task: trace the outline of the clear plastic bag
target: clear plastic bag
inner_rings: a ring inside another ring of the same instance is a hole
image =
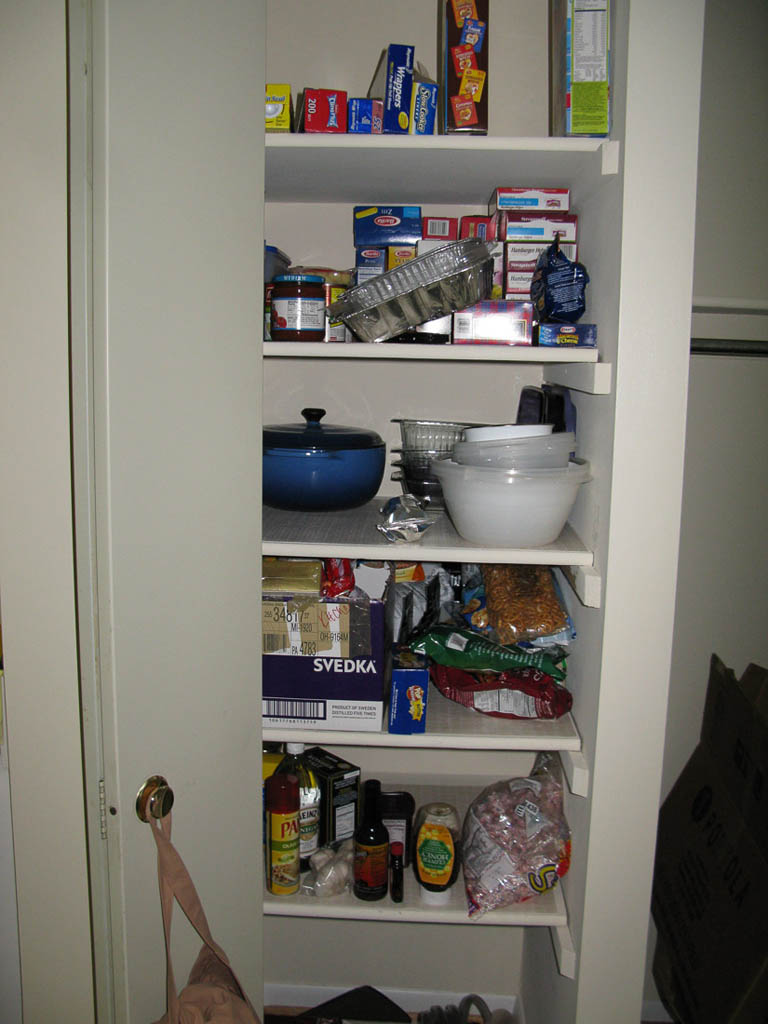
[[[554,887],[569,868],[571,851],[570,830],[563,813],[562,774],[557,754],[542,751],[537,756],[530,777],[500,780],[483,789],[470,805],[463,824],[462,851],[464,877],[469,917],[478,917],[491,910],[524,902]]]

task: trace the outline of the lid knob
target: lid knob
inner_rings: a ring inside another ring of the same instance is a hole
[[[301,415],[304,417],[308,424],[319,424],[320,420],[325,416],[326,410],[319,408],[306,408],[301,410]]]

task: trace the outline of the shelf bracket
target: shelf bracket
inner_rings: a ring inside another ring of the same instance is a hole
[[[599,571],[592,566],[562,566],[561,570],[574,592],[585,607],[596,608],[601,607],[602,589],[602,577]]]
[[[565,926],[549,928],[560,975],[570,979],[576,979],[577,956],[575,946],[569,928]]]
[[[619,170],[620,144],[618,140],[607,140],[601,144],[601,155],[602,159],[601,168],[602,175],[614,175],[618,174]]]
[[[589,765],[584,754],[580,751],[561,750],[559,753],[564,772],[571,792],[574,796],[587,797],[589,792],[590,772]]]
[[[612,363],[595,362],[593,363],[559,363],[543,366],[543,376],[546,382],[556,384],[584,392],[599,395],[605,395],[610,394],[612,385]]]

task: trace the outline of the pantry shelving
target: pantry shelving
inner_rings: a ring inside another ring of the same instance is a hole
[[[266,136],[265,188],[268,201],[311,203],[370,202],[372,196],[386,195],[390,203],[434,203],[453,204],[486,202],[493,189],[502,181],[535,181],[542,186],[558,187],[564,182],[577,183],[618,171],[618,143],[595,139],[468,137],[433,136],[420,137],[280,134]],[[435,175],[436,160],[451,172]]]
[[[566,524],[559,538],[551,544],[533,548],[488,547],[466,541],[457,534],[447,515],[441,514],[416,542],[394,546],[376,527],[385,519],[381,513],[382,499],[375,499],[360,508],[334,512],[293,512],[264,507],[262,524],[263,536],[262,550],[265,555],[303,557],[341,557],[379,560],[405,557],[425,561],[474,562],[492,562],[581,566],[592,566],[593,556],[570,525]]]

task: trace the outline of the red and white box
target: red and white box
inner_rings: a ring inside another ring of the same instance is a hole
[[[513,210],[529,211],[534,210],[568,212],[570,208],[570,192],[567,188],[497,187],[491,197],[489,203],[488,211],[491,216],[498,211]]]
[[[459,220],[455,217],[432,217],[426,216],[422,218],[422,239],[439,239],[445,242],[457,240],[459,236]]]
[[[558,235],[561,242],[577,243],[578,215],[570,213],[505,211],[499,215],[500,227],[499,239],[508,242],[553,242]]]
[[[533,329],[533,304],[529,301],[511,301],[503,300],[485,300],[453,314],[453,344],[463,344],[531,345]]]
[[[347,92],[338,90],[306,88],[302,97],[299,122],[301,131],[307,133],[347,133]]]
[[[551,242],[542,243],[536,242],[506,242],[504,246],[505,256],[504,262],[506,271],[517,271],[534,270],[539,257],[549,246]],[[577,261],[577,245],[573,243],[561,243],[560,250],[570,261]]]
[[[484,240],[493,240],[492,223],[491,218],[487,216],[473,216],[462,216],[460,223],[460,239],[475,237]]]

